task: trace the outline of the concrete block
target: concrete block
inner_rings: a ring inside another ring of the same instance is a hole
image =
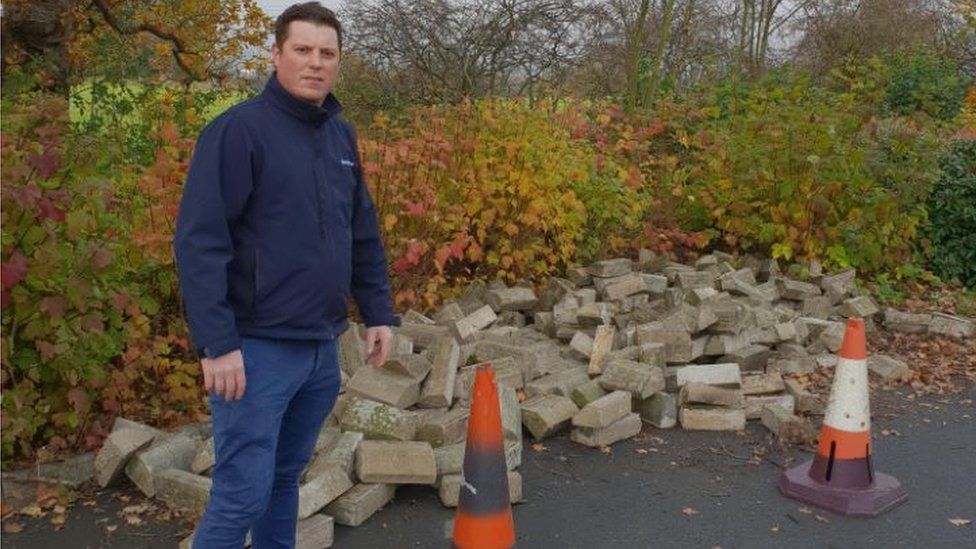
[[[340,427],[344,431],[353,431],[362,432],[367,439],[410,441],[414,438],[418,425],[417,416],[411,412],[402,410],[389,405],[357,397],[351,397],[341,417]]]
[[[679,400],[682,405],[689,404],[705,404],[719,406],[741,406],[743,403],[743,394],[741,389],[737,389],[720,387],[694,382],[688,382],[681,389]]]
[[[462,469],[466,447],[466,443],[462,442],[433,449],[438,477],[449,474],[459,473]]]
[[[824,344],[829,351],[836,354],[841,348],[846,330],[845,324],[840,322],[833,322],[820,334],[819,341]]]
[[[463,341],[468,339],[475,333],[486,328],[496,321],[498,317],[490,305],[485,305],[469,315],[457,320],[453,325],[454,333],[459,340]]]
[[[593,277],[606,278],[621,276],[630,273],[633,269],[633,264],[631,260],[627,258],[616,258],[596,262],[586,267],[586,272]],[[576,285],[583,285],[580,282]]]
[[[455,382],[454,397],[459,400],[468,401],[470,400],[478,367],[485,364],[490,364],[493,370],[496,383],[500,386],[505,386],[520,390],[524,387],[523,380],[523,373],[513,357],[504,357],[493,361],[467,366],[459,369]]]
[[[450,327],[436,325],[410,324],[405,323],[395,329],[395,333],[401,334],[409,338],[413,341],[416,350],[428,349],[439,339],[445,337],[453,337]]]
[[[609,393],[599,385],[598,379],[592,379],[586,383],[575,388],[571,392],[570,397],[577,406],[582,408]]]
[[[577,322],[581,328],[594,328],[600,325],[606,325],[611,324],[613,320],[614,310],[610,304],[603,302],[594,302],[590,303],[582,304],[577,311]]]
[[[764,408],[773,405],[779,406],[793,413],[795,409],[795,400],[793,396],[789,394],[774,394],[772,395],[753,395],[745,397],[745,416],[747,420],[755,419],[759,419]]]
[[[209,478],[178,469],[166,469],[155,474],[154,482],[155,486],[155,497],[172,508],[187,510],[197,513],[202,513],[209,499],[212,480]]]
[[[589,360],[590,354],[592,353],[593,343],[593,338],[583,331],[577,331],[574,335],[569,344],[570,349],[574,351],[573,356],[581,360]]]
[[[744,373],[741,375],[742,391],[745,396],[752,395],[775,393],[781,392],[785,389],[784,380],[779,371],[770,371],[765,373],[757,372]]]
[[[795,412],[807,414],[824,414],[824,405],[821,399],[817,396],[807,391],[797,380],[787,378],[784,382],[785,389],[790,395],[794,397],[795,408]]]
[[[462,477],[459,473],[454,475],[447,475],[441,478],[438,490],[438,494],[441,501],[444,506],[450,508],[454,508],[458,506]],[[510,503],[515,504],[522,501],[522,479],[520,473],[509,470],[507,482],[509,491]]]
[[[735,388],[741,387],[741,376],[739,365],[735,363],[720,363],[716,364],[699,364],[682,366],[676,370],[676,386],[681,387],[690,382],[696,382],[705,384]]]
[[[355,527],[361,525],[375,513],[391,501],[395,493],[396,486],[391,484],[369,484],[361,483],[354,486],[330,503],[324,509],[324,513],[333,517],[336,523],[347,526]]]
[[[439,416],[419,428],[416,435],[416,440],[429,442],[433,448],[456,443],[464,440],[466,435],[468,419],[470,415],[470,408],[458,406]]]
[[[662,368],[632,361],[614,361],[608,365],[603,375],[598,379],[602,388],[608,391],[615,391],[619,390],[626,391],[632,394],[634,398],[645,399],[649,397],[654,393],[665,389],[664,372]]]
[[[790,410],[778,405],[769,405],[762,410],[760,418],[762,423],[775,435],[781,440],[798,443],[816,438],[816,434],[810,425],[801,418],[793,414]]]
[[[905,362],[886,355],[871,355],[867,357],[867,368],[871,373],[876,375],[886,382],[907,379],[910,375],[911,371]]]
[[[315,476],[309,477],[307,481],[299,487],[298,518],[303,519],[309,517],[353,487],[353,483],[347,474],[341,467],[334,465],[325,469]]]
[[[607,427],[630,413],[632,406],[631,402],[632,396],[628,391],[614,391],[583,407],[572,419],[572,426],[577,427],[586,427],[596,429]]]
[[[356,461],[356,471],[361,482],[368,483],[409,484],[434,484],[437,474],[437,466],[432,447],[426,442],[398,442],[365,440],[360,445]]]
[[[359,445],[365,437],[361,432],[348,431],[340,434],[330,447],[314,455],[305,472],[305,479],[309,479],[326,474],[328,470],[338,466],[352,481],[355,467],[355,456]]]
[[[721,362],[733,362],[738,363],[741,371],[763,371],[771,355],[771,351],[768,347],[761,345],[751,344],[735,350],[725,355],[720,358]]]
[[[116,483],[129,460],[137,452],[145,448],[152,442],[156,435],[153,429],[136,429],[126,428],[113,431],[104,441],[102,447],[95,458],[94,465],[96,472],[96,480],[101,487],[106,487]]]
[[[149,447],[136,453],[129,461],[125,469],[126,474],[146,496],[151,497],[155,496],[155,478],[161,472],[167,469],[177,469],[188,471],[197,452],[200,442],[196,439],[184,434],[177,434],[161,438],[157,438]]]
[[[406,355],[392,355],[383,365],[383,369],[402,376],[408,377],[419,383],[424,380],[432,369],[432,363],[425,356],[417,354],[410,354]]]
[[[879,313],[880,309],[871,297],[867,296],[859,296],[844,300],[839,307],[839,315],[846,317],[854,317],[867,318]]]
[[[927,333],[933,316],[927,313],[905,313],[889,308],[884,310],[884,325],[888,330],[909,333]]]
[[[592,341],[591,350],[589,357],[588,375],[593,376],[601,374],[608,356],[612,349],[616,332],[614,326],[601,325],[596,328],[596,334]]]
[[[522,441],[522,427],[521,406],[515,389],[503,385],[498,387],[498,392],[502,425],[504,438],[507,440]]]
[[[340,364],[341,370],[351,376],[363,366],[366,364],[365,359],[365,350],[364,343],[359,334],[358,326],[354,323],[350,323],[348,329],[340,336],[338,341]]]
[[[402,317],[402,323],[431,325],[436,324],[436,321],[411,308]]]
[[[783,299],[801,302],[808,298],[816,297],[821,295],[821,288],[815,284],[783,278],[777,278],[775,282],[779,291],[780,296]]]
[[[619,441],[636,436],[641,431],[641,420],[638,413],[630,413],[606,427],[595,428],[585,427],[576,427],[571,430],[570,437],[574,442],[592,447],[608,446]]]
[[[934,313],[928,325],[928,332],[937,334],[964,339],[971,338],[976,334],[976,322],[968,318],[940,313]]]
[[[371,366],[367,368],[360,368],[351,378],[346,389],[348,393],[365,398],[400,408],[406,408],[413,405],[418,401],[420,393],[420,383],[417,379],[396,373],[384,368],[376,368]]]
[[[726,407],[682,406],[679,410],[679,420],[683,429],[688,430],[727,431],[736,431],[745,429],[745,413],[743,409]]]
[[[711,273],[703,271],[692,271],[681,271],[676,273],[677,286],[686,292],[698,288],[707,288],[715,286],[715,278]]]
[[[496,312],[509,311],[527,311],[532,309],[539,300],[532,289],[519,286],[509,288],[489,290],[485,293],[484,298],[485,302]]]
[[[824,320],[830,315],[832,305],[830,299],[825,296],[808,297],[802,301],[802,305],[801,312],[803,316]]]
[[[334,539],[334,522],[332,517],[324,514],[316,514],[298,522],[296,528],[296,542],[295,549],[324,549],[332,546]]]
[[[544,394],[550,394],[568,397],[572,394],[573,389],[587,383],[590,379],[585,370],[581,368],[574,368],[555,372],[538,378],[526,385],[525,390],[526,395],[533,396]]]
[[[676,395],[663,392],[657,392],[646,399],[640,400],[635,407],[641,418],[656,427],[662,429],[668,429],[676,426],[678,412]]]
[[[454,398],[455,382],[460,361],[460,348],[457,342],[451,337],[444,337],[435,341],[429,349],[431,368],[430,372],[422,385],[417,406],[424,408],[438,408],[450,406]]]
[[[456,322],[466,316],[460,305],[455,301],[450,301],[445,304],[433,314],[432,318],[436,324],[446,326],[451,326]]]
[[[572,418],[579,411],[575,404],[568,397],[548,394],[543,394],[525,400],[522,404],[522,418],[523,424],[537,441],[555,433],[569,425]]]
[[[215,450],[213,437],[211,437],[201,444],[195,457],[191,464],[190,471],[196,474],[201,474],[215,465]]]

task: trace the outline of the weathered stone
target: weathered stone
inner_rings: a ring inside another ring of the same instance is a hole
[[[154,479],[155,489],[155,497],[172,508],[188,510],[198,513],[203,511],[209,498],[212,481],[209,478],[178,469],[166,469],[156,474]]]
[[[797,332],[795,324],[792,322],[781,322],[774,325],[777,342],[782,342],[795,341],[797,338]]]
[[[775,435],[782,440],[789,442],[801,442],[815,438],[810,425],[801,418],[793,414],[790,410],[778,405],[768,405],[762,410],[760,418],[762,423]]]
[[[433,318],[436,324],[446,326],[452,326],[452,325],[466,316],[460,305],[455,300],[444,304],[438,311],[434,313]]]
[[[833,305],[839,303],[846,297],[853,296],[856,291],[856,270],[852,268],[840,272],[825,276],[821,279],[821,285]]]
[[[682,387],[687,383],[695,382],[704,384],[734,388],[741,387],[741,376],[739,365],[735,363],[720,363],[716,364],[699,364],[682,366],[676,370],[676,387]]]
[[[679,400],[682,405],[687,404],[704,404],[720,406],[741,406],[743,402],[743,394],[741,389],[734,389],[715,386],[694,382],[689,382],[682,387],[679,396]]]
[[[432,325],[437,323],[432,319],[415,310],[409,309],[402,317],[402,323]]]
[[[161,472],[167,469],[177,469],[188,471],[198,449],[200,442],[196,439],[184,434],[177,434],[162,438],[158,438],[147,448],[140,451],[130,459],[125,469],[126,474],[146,496],[151,497],[155,496],[155,477]]]
[[[638,273],[630,273],[625,275],[611,284],[607,285],[603,292],[604,297],[609,300],[619,300],[636,294],[645,293],[649,290],[642,274]]]
[[[527,322],[525,313],[518,311],[504,311],[499,313],[497,318],[493,325],[495,328],[510,327],[520,328],[526,326]]]
[[[498,317],[490,305],[486,305],[472,313],[456,321],[453,325],[454,334],[458,339],[463,341],[468,339],[472,335],[478,331],[486,328],[496,321]]]
[[[640,249],[638,252],[638,269],[643,272],[648,273],[656,273],[662,271],[668,263],[667,257],[663,255],[659,255],[650,250],[644,249]]]
[[[479,366],[490,364],[494,373],[495,382],[500,386],[506,386],[515,389],[520,389],[524,387],[523,380],[523,374],[512,357],[503,357],[496,360],[464,367],[459,370],[456,379],[454,393],[454,397],[459,400],[467,401],[471,399],[476,373]]]
[[[596,303],[597,294],[597,290],[593,288],[580,288],[573,292],[579,307],[584,307]],[[599,281],[603,282],[603,279],[596,279]]]
[[[926,333],[933,318],[931,314],[925,313],[905,313],[887,307],[884,312],[884,322],[885,326],[888,330],[908,333]]]
[[[740,408],[692,406],[682,406],[679,410],[679,420],[683,429],[688,430],[727,431],[736,431],[744,429],[746,420],[744,410]]]
[[[324,513],[333,517],[336,523],[347,526],[355,527],[361,525],[375,513],[391,501],[395,493],[396,486],[391,484],[369,484],[361,483],[354,486],[330,503],[324,509]]]
[[[352,480],[355,466],[355,456],[359,445],[364,438],[363,432],[348,431],[340,434],[331,446],[315,455],[310,462],[305,474],[305,478],[309,479],[325,474],[329,469],[337,467],[341,470]]]
[[[715,283],[715,278],[710,272],[702,272],[690,270],[684,270],[676,273],[677,286],[686,292],[698,288],[703,288],[714,287]]]
[[[416,379],[381,368],[368,367],[359,369],[353,376],[347,386],[347,392],[352,394],[400,408],[406,408],[415,404],[419,398],[420,392],[420,382]]]
[[[303,519],[309,517],[353,487],[353,483],[341,467],[334,465],[325,469],[315,476],[308,478],[307,482],[301,485],[299,489],[299,497],[298,518]]]
[[[114,431],[104,440],[102,448],[95,457],[94,465],[96,472],[96,480],[100,486],[105,487],[112,485],[120,478],[122,472],[130,458],[137,452],[146,447],[152,442],[156,435],[151,429],[131,429],[127,428]]]
[[[523,424],[536,440],[540,440],[566,427],[574,415],[579,411],[575,404],[568,397],[548,394],[543,394],[525,400],[522,404],[522,418]]]
[[[465,439],[468,419],[470,415],[470,409],[458,406],[427,423],[418,429],[415,439],[429,442],[433,448],[456,443]]]
[[[823,320],[827,319],[830,314],[832,305],[830,299],[825,296],[817,296],[803,299],[801,311],[804,316]]]
[[[961,338],[972,338],[976,332],[976,323],[972,319],[940,313],[934,313],[928,326],[928,331],[932,333]]]
[[[541,312],[537,312],[533,314],[533,327],[549,337],[554,337],[554,316],[552,312],[546,311]]]
[[[611,362],[607,367],[603,375],[598,378],[602,388],[609,391],[615,391],[620,390],[630,392],[635,398],[646,399],[654,393],[665,389],[664,371],[660,367],[632,361],[622,360]]]
[[[746,420],[759,419],[764,408],[771,405],[776,405],[788,410],[793,413],[795,406],[795,400],[793,396],[789,394],[775,394],[771,395],[753,395],[745,397],[744,407]]]
[[[625,416],[631,412],[631,405],[632,395],[626,391],[614,391],[583,407],[572,419],[572,426],[577,427],[586,427],[596,429],[607,427]]]
[[[431,347],[437,340],[446,336],[452,336],[450,328],[445,326],[417,324],[407,324],[405,323],[395,329],[397,333],[402,334],[411,339],[414,343],[415,347],[422,350]]]
[[[460,348],[457,342],[451,337],[443,337],[434,342],[429,351],[430,361],[432,365],[430,373],[422,386],[420,395],[417,405],[424,408],[437,408],[450,406],[454,398],[455,382],[460,361]]]
[[[482,281],[475,281],[468,285],[463,291],[457,301],[466,315],[471,313],[485,305],[484,295],[487,290],[486,284]]]
[[[643,420],[648,422],[654,426],[661,429],[667,429],[675,427],[677,422],[677,400],[674,394],[662,392],[656,392],[648,398],[638,401],[635,407]]]
[[[437,467],[432,447],[426,442],[397,442],[364,440],[360,445],[356,461],[356,472],[361,482],[368,483],[411,484],[432,484],[436,481]]]
[[[705,287],[701,288],[695,288],[689,291],[685,292],[685,299],[689,304],[697,306],[716,300],[720,294],[714,287]]]
[[[485,293],[484,300],[496,313],[504,311],[522,311],[531,310],[539,300],[531,288],[516,286],[509,288],[490,290]]]
[[[668,330],[662,328],[658,322],[637,327],[636,338],[639,344],[660,343],[664,345],[665,360],[669,363],[687,363],[694,359],[694,350],[690,333],[686,331]]]
[[[438,477],[448,474],[458,473],[462,470],[466,444],[462,442],[433,449],[434,453]]]
[[[458,507],[462,478],[461,474],[453,474],[442,477],[438,488],[438,494],[441,501],[444,506],[450,508]],[[509,503],[514,504],[522,501],[522,479],[520,473],[509,470],[507,482],[509,493]]]
[[[631,260],[626,258],[616,258],[596,262],[586,267],[586,272],[594,277],[607,278],[620,276],[629,273],[633,270],[633,265]]]
[[[348,328],[340,337],[338,341],[340,364],[341,370],[350,375],[352,375],[366,364],[364,352],[364,344],[359,334],[358,326],[354,323],[350,323]]]
[[[555,372],[538,378],[531,382],[525,385],[525,393],[529,396],[534,396],[544,394],[551,394],[569,397],[574,389],[588,382],[590,378],[584,369],[573,368]]]
[[[334,539],[334,522],[333,517],[322,514],[317,514],[297,522],[296,529],[296,542],[295,549],[324,549],[332,546]]]
[[[608,356],[612,349],[616,332],[614,326],[598,326],[596,329],[596,335],[592,341],[591,352],[589,356],[589,365],[587,373],[591,376],[599,375],[603,372],[603,368]]]
[[[341,435],[341,430],[336,426],[330,426],[326,425],[319,431],[314,448],[314,452],[318,453],[332,447],[337,441]],[[200,458],[201,453],[198,453],[197,458]],[[203,452],[203,447],[200,451]]]
[[[619,441],[636,436],[641,431],[641,420],[638,413],[628,413],[622,418],[605,427],[596,428],[588,427],[576,427],[571,430],[570,437],[572,441],[591,447],[608,446]]]
[[[584,384],[574,388],[571,393],[570,397],[577,406],[582,408],[607,394],[607,392],[600,385],[598,379],[593,379]]]
[[[523,379],[523,383],[527,383],[536,378],[536,364],[538,360],[537,354],[524,346],[513,344],[502,343],[486,340],[477,342],[475,348],[474,355],[479,362],[494,361],[503,357],[513,357],[517,365],[522,372]]]
[[[839,309],[839,315],[846,317],[855,317],[868,318],[880,312],[880,309],[871,297],[867,296],[859,296],[844,300]]]
[[[760,372],[750,373],[744,373],[741,375],[742,391],[744,395],[755,395],[781,392],[785,389],[784,380],[778,371],[771,371],[764,373]]]
[[[588,360],[592,351],[593,343],[593,339],[583,331],[578,331],[571,340],[569,346],[571,350],[575,351],[574,356],[582,360]]]
[[[584,267],[574,267],[568,269],[566,272],[566,278],[572,283],[577,286],[583,286],[592,283],[592,277]]]
[[[651,274],[641,274],[646,288],[647,292],[654,295],[663,295],[667,288],[668,280],[666,276]]]
[[[710,308],[717,317],[717,321],[710,327],[710,331],[717,333],[737,334],[749,327],[749,310],[747,306],[737,300],[729,299],[722,300],[713,300],[710,304]]]
[[[613,311],[610,305],[604,302],[595,302],[591,303],[582,304],[577,311],[577,322],[581,328],[593,328],[600,325],[612,324],[613,318]]]
[[[418,424],[416,415],[389,405],[357,397],[351,397],[341,417],[340,425],[343,431],[354,431],[361,432],[366,439],[395,440],[408,441],[414,438]]]
[[[394,333],[391,348],[391,355],[396,356],[398,355],[403,356],[409,356],[414,354],[414,344],[412,339],[401,333]]]
[[[812,414],[823,414],[824,408],[822,400],[817,396],[807,391],[797,380],[791,379],[786,379],[784,383],[786,391],[794,397],[795,407],[795,411],[799,413]]]
[[[781,298],[801,302],[809,298],[820,296],[822,292],[819,286],[810,283],[783,278],[777,278],[776,282]]]
[[[841,348],[846,330],[845,324],[840,322],[833,322],[819,335],[819,340],[830,352],[837,353]]]
[[[723,362],[733,362],[738,363],[741,371],[763,371],[771,355],[770,349],[766,346],[753,344],[735,350],[719,358]]]
[[[424,380],[432,369],[432,363],[425,356],[417,354],[410,354],[408,355],[392,355],[383,365],[383,369],[387,370],[396,374],[410,378],[419,383]]]
[[[885,381],[895,381],[905,379],[909,376],[911,371],[906,363],[902,361],[886,355],[872,355],[867,357],[867,367],[870,372],[878,376]]]
[[[708,336],[704,350],[704,354],[713,356],[730,354],[750,346],[750,337],[748,333],[743,332],[738,334],[715,334]],[[731,360],[737,362],[737,360]]]
[[[200,446],[194,459],[191,464],[190,471],[196,474],[200,474],[211,468],[215,465],[215,450],[213,437],[210,437]]]
[[[500,385],[498,389],[500,412],[504,438],[509,440],[522,441],[522,427],[521,408],[516,390],[513,388]]]
[[[512,471],[521,466],[522,460],[522,454],[523,444],[521,440],[517,441],[511,440],[505,441],[505,457],[507,470]]]

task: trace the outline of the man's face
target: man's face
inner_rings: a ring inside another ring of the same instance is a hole
[[[288,92],[302,100],[318,106],[332,90],[339,71],[340,52],[336,30],[330,26],[318,25],[304,21],[293,21],[289,25],[286,39],[280,47],[276,45],[272,47],[273,61],[276,68],[278,81]]]

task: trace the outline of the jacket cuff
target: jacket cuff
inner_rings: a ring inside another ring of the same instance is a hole
[[[241,338],[237,335],[233,335],[207,343],[202,349],[202,354],[208,358],[217,358],[235,350],[240,349],[241,345]]]
[[[366,327],[385,326],[397,327],[401,325],[400,318],[395,314],[391,313],[387,313],[375,316],[371,316],[364,318],[364,323]]]

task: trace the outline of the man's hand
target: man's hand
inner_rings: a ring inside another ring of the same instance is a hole
[[[368,361],[375,367],[381,367],[387,360],[392,344],[393,335],[392,330],[389,326],[376,326],[372,327],[368,327],[365,332],[365,351]]]
[[[208,392],[212,391],[223,397],[225,401],[238,400],[242,398],[245,392],[246,380],[242,354],[240,350],[234,350],[215,359],[202,358],[202,365],[205,388]]]

